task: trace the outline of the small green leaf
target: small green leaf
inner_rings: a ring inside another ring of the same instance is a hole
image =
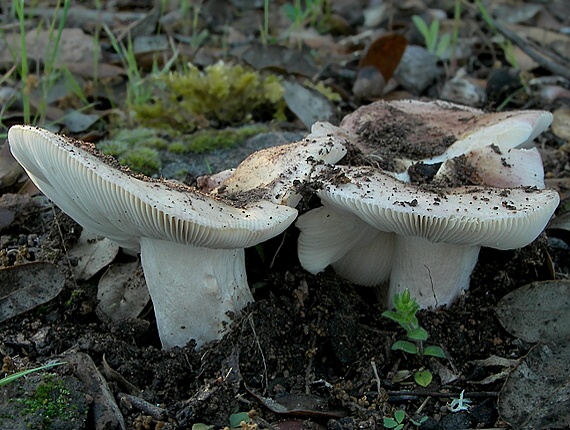
[[[414,379],[417,384],[423,387],[427,387],[431,382],[433,378],[433,376],[431,372],[426,370],[427,371],[419,371],[414,374]]]
[[[405,318],[400,314],[396,312],[392,311],[386,311],[382,313],[382,317],[383,316],[403,326],[406,322]]]
[[[412,340],[419,341],[423,341],[427,340],[428,336],[428,334],[426,330],[421,327],[418,327],[412,330],[411,330],[406,333],[408,338]]]
[[[418,354],[418,350],[416,345],[412,343],[407,341],[399,340],[394,343],[391,348],[393,350],[401,350],[408,353],[417,355]]]
[[[424,38],[426,41],[429,37],[429,33],[430,34],[428,27],[424,19],[418,15],[414,15],[411,19],[417,28]]]
[[[400,424],[402,423],[405,417],[405,412],[402,410],[396,410],[394,413],[394,417],[396,421]]]
[[[441,58],[449,46],[450,45],[450,41],[451,39],[450,34],[447,33],[442,35],[437,44],[437,49],[436,47],[435,55],[439,58]]]
[[[419,421],[413,420],[415,419],[410,419],[410,422],[416,426],[418,427],[429,418],[427,416],[423,416]]]
[[[192,426],[192,430],[210,430],[214,428],[214,425],[209,425],[202,423],[194,423]]]
[[[247,412],[237,412],[239,413],[232,414],[230,415],[229,420],[230,428],[240,428],[240,424],[242,421],[247,422],[251,421]]]
[[[424,348],[423,352],[425,356],[426,355],[441,358],[447,358],[443,349],[438,346],[434,346],[432,345]]]

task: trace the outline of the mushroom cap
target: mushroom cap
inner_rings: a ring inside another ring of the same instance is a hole
[[[512,249],[525,246],[531,242],[541,233],[559,203],[559,197],[556,191],[531,188],[511,188],[505,189],[490,187],[469,186],[431,191],[409,184],[398,181],[388,174],[376,169],[364,167],[356,168],[340,168],[345,177],[335,183],[329,183],[318,194],[322,201],[339,211],[349,211],[380,231],[401,235],[422,237],[432,242],[486,246],[499,249]]]
[[[462,156],[449,159],[443,163],[434,178],[442,183],[462,185],[470,184],[491,186],[500,188],[521,187],[529,187],[544,188],[544,169],[541,156],[537,148],[525,149],[512,149],[502,152],[498,147],[491,145],[470,150]],[[464,164],[470,166],[472,175],[468,178],[470,182],[464,182],[462,176],[466,171]]]
[[[284,231],[296,218],[296,210],[256,198],[238,203],[228,202],[186,186],[134,175],[98,155],[92,145],[70,139],[36,127],[21,125],[10,127],[8,139],[12,153],[41,191],[77,222],[95,233],[105,236],[130,249],[139,250],[139,238],[144,237],[210,248],[242,248],[252,246]]]
[[[553,116],[550,112],[534,110],[495,112],[489,113],[473,108],[448,102],[440,101],[400,100],[396,101],[379,101],[360,108],[343,118],[340,126],[355,134],[368,135],[365,139],[358,139],[356,145],[366,154],[381,155],[385,154],[384,148],[388,148],[392,157],[408,159],[428,163],[438,163],[465,153],[470,150],[494,144],[504,151],[526,145],[531,142],[551,124]]]
[[[349,133],[327,122],[317,122],[312,126],[311,133],[303,140],[289,144],[263,149],[252,154],[241,163],[229,178],[224,181],[214,192],[219,195],[228,195],[256,189],[265,190],[268,199],[279,204],[288,205],[292,207],[296,206],[300,198],[295,191],[297,181],[307,181],[318,162],[335,163],[341,159],[346,153],[346,148],[341,144],[350,139]]]

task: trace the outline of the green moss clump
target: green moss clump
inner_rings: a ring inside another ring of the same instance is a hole
[[[263,77],[257,72],[240,65],[229,65],[221,61],[200,71],[196,66],[190,64],[185,72],[179,72],[151,77],[148,84],[153,86],[153,103],[135,104],[131,106],[139,123],[146,127],[173,128],[183,133],[207,126],[218,127],[243,124],[253,119],[284,119],[285,103],[283,98],[284,90],[279,77],[272,75]]]
[[[168,150],[174,153],[187,153],[189,152],[200,153],[237,146],[242,143],[248,138],[261,133],[268,131],[268,127],[256,125],[252,125],[234,129],[225,129],[221,130],[211,129],[198,131],[190,135],[181,137],[169,145]]]
[[[97,146],[103,153],[113,156],[123,165],[130,167],[133,171],[145,174],[151,176],[157,173],[161,166],[161,160],[159,151],[168,148],[168,141],[156,130],[148,128],[137,128],[133,129],[121,129],[110,139],[99,142]]]
[[[131,170],[142,173],[148,176],[151,176],[157,172],[162,166],[160,155],[158,151],[154,149],[145,147],[139,147],[131,150],[118,157],[118,161],[123,165],[128,166]]]
[[[36,417],[35,423],[29,423],[27,427],[34,428],[50,429],[54,421],[71,422],[75,420],[81,420],[86,411],[79,411],[73,400],[71,393],[65,386],[63,382],[56,374],[47,373],[42,377],[42,381],[37,386],[34,392],[29,396],[16,399],[22,406],[20,415],[23,417],[32,416]]]

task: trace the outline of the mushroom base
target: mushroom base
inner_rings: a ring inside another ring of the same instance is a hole
[[[210,341],[221,338],[228,329],[230,321],[230,314],[237,315],[253,298],[247,282],[243,249],[213,249],[173,243],[165,241],[141,238],[141,259],[147,285],[154,307],[159,334],[163,348],[168,349],[177,346],[185,346],[191,339],[195,339],[197,348]]]
[[[393,307],[393,295],[408,289],[421,308],[434,308],[450,305],[462,291],[469,288],[470,276],[476,264],[480,247],[454,244],[433,243],[421,237],[397,236],[397,247],[390,277],[390,283],[386,299],[389,307]],[[379,290],[380,295],[383,290]]]

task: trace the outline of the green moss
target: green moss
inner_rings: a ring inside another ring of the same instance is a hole
[[[67,421],[69,422],[79,418],[86,411],[78,411],[70,392],[65,386],[63,382],[56,374],[47,373],[43,375],[42,380],[31,395],[17,399],[15,400],[23,406],[20,413],[22,417],[32,416],[36,417],[35,423],[31,428],[36,428],[49,429],[54,420]],[[41,416],[41,424],[36,420]]]
[[[310,81],[306,80],[304,83],[305,86],[312,88],[317,91],[323,95],[329,100],[333,102],[340,102],[342,99],[341,95],[336,92],[330,87],[326,86],[321,80],[316,84],[311,83]]]
[[[123,165],[128,166],[131,170],[142,173],[148,176],[151,176],[161,168],[161,160],[159,152],[153,148],[139,147],[131,150],[118,157],[118,161]]]
[[[158,130],[147,128],[137,128],[133,129],[119,129],[111,139],[103,140],[96,145],[103,153],[115,157],[123,165],[127,165],[134,171],[148,175],[152,175],[157,173],[161,166],[161,161],[159,151],[168,148],[168,142],[166,138],[162,136]]]
[[[245,141],[249,137],[268,131],[266,126],[253,125],[234,129],[228,129],[218,130],[214,129],[202,130],[192,134],[180,138],[169,145],[168,150],[174,153],[187,153],[189,152],[200,153],[237,146]]]
[[[173,128],[180,131],[186,132],[207,126],[222,126],[243,124],[253,119],[284,118],[285,103],[283,99],[284,90],[279,78],[273,75],[263,76],[257,72],[240,65],[229,65],[221,61],[200,71],[196,66],[190,65],[186,71],[151,77],[147,83],[153,87],[153,103],[135,104],[131,106],[137,120],[141,125],[164,129]]]

